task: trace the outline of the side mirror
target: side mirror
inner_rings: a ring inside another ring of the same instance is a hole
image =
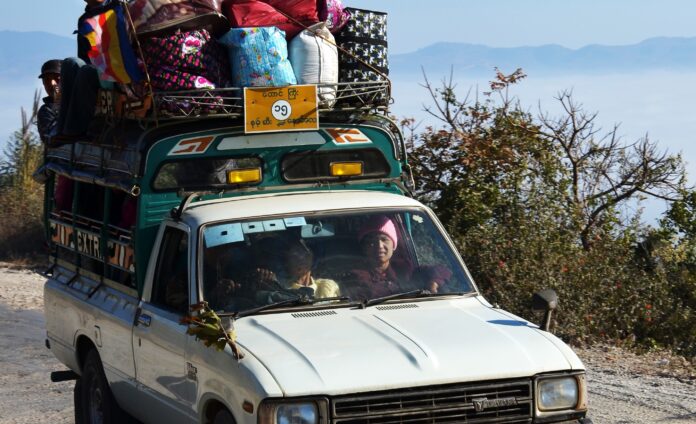
[[[558,297],[556,292],[551,289],[547,289],[534,294],[532,300],[532,310],[537,311],[544,312],[544,318],[540,328],[545,331],[549,331],[551,323],[552,312],[558,307]]]

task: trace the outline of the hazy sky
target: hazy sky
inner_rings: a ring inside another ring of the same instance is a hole
[[[575,49],[590,44],[619,45],[634,44],[649,38],[663,36],[696,37],[696,1],[691,0],[452,0],[343,0],[348,6],[389,12],[389,40],[391,53],[407,53],[440,41],[482,44],[494,47],[511,47],[556,44]],[[526,104],[533,105],[538,101],[548,110],[554,111],[553,95],[563,89],[573,88],[577,99],[591,111],[600,111],[600,122],[605,127],[617,122],[623,123],[622,130],[628,140],[635,140],[649,132],[654,140],[660,140],[660,146],[674,152],[682,151],[689,165],[690,181],[696,174],[696,143],[692,142],[696,129],[696,123],[691,116],[691,103],[696,94],[696,71],[688,74],[628,75],[586,77],[560,76],[555,79],[540,79],[532,75],[515,92]],[[43,31],[71,37],[77,18],[84,9],[84,0],[34,0],[30,2],[2,0],[3,12],[0,16],[0,30],[29,31]],[[28,106],[33,88],[5,87],[0,89],[6,99],[0,106],[0,148],[18,119],[18,105]],[[426,97],[418,81],[397,81],[395,89],[396,103],[392,112],[402,115],[418,116]],[[485,87],[486,80],[479,81],[466,79],[459,81],[462,87]],[[652,205],[647,215],[651,219],[659,216],[661,207]]]
[[[632,44],[654,36],[696,36],[696,2],[688,0],[478,0],[344,0],[345,4],[355,7],[386,11],[389,15],[391,53],[404,53],[440,41],[451,41],[484,44],[496,47],[514,47],[526,45],[558,44],[573,48],[591,44]],[[3,12],[0,16],[0,30],[34,31],[39,30],[70,36],[76,19],[83,10],[84,0],[34,0],[30,2],[3,0]]]

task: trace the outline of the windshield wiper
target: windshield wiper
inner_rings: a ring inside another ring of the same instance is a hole
[[[220,314],[220,316],[231,316],[236,319],[257,314],[265,311],[287,307],[298,306],[313,305],[319,303],[337,301],[343,302],[351,300],[347,297],[317,298],[302,296],[298,296],[289,299],[265,305],[255,308],[228,314]]]
[[[401,298],[420,297],[431,293],[429,291],[422,289],[399,293],[383,297],[365,300],[362,304],[364,308],[372,306],[383,303],[390,300],[401,299]]]
[[[437,293],[432,293],[428,290],[422,289],[407,292],[399,293],[379,298],[369,299],[362,302],[361,307],[365,308],[383,303],[392,300],[408,298],[439,297],[444,296],[460,296],[465,293],[459,292]]]

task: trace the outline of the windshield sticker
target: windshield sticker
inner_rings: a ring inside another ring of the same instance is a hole
[[[242,230],[244,234],[253,234],[258,233],[279,231],[286,230],[286,226],[283,219],[279,219],[275,220],[271,220],[252,222],[242,224]]]
[[[306,225],[306,219],[303,217],[295,217],[293,218],[288,218],[284,219],[284,223],[286,227],[290,228],[295,227],[300,227]]]
[[[195,155],[204,154],[208,149],[214,140],[216,136],[209,136],[207,137],[202,137],[186,139],[182,140],[169,152],[168,156]]]
[[[332,139],[334,144],[339,145],[345,145],[368,144],[372,144],[372,141],[360,130],[356,128],[334,128],[332,129],[327,129],[325,130],[329,135]]]
[[[263,222],[251,222],[249,223],[243,223],[242,226],[244,234],[248,234],[261,233],[265,231],[263,226]]]
[[[285,230],[287,228],[286,227],[283,220],[282,219],[278,219],[276,220],[272,220],[264,221],[263,223],[264,231],[268,232]]]
[[[244,233],[242,229],[242,224],[227,224],[210,227],[206,227],[204,231],[205,242],[207,247],[214,247],[232,243],[244,241]]]

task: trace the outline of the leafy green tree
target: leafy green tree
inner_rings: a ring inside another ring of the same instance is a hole
[[[683,190],[681,193],[681,198],[673,203],[671,207],[666,214],[665,218],[662,223],[665,228],[676,234],[681,236],[689,242],[696,242],[696,190]]]
[[[436,89],[426,78],[425,85],[434,103],[425,110],[440,121],[440,127],[427,127],[421,131],[412,119],[402,120],[415,181],[415,194],[434,209],[452,235],[479,287],[489,300],[531,320],[530,295],[541,288],[554,288],[561,297],[561,309],[557,315],[558,334],[572,340],[588,341],[604,338],[631,340],[649,346],[659,343],[675,347],[683,345],[685,331],[696,333],[696,322],[680,332],[672,323],[678,296],[670,282],[673,261],[660,246],[658,266],[647,266],[639,254],[640,243],[647,231],[637,218],[625,214],[628,202],[650,195],[668,199],[675,199],[685,180],[681,157],[661,152],[646,138],[631,144],[622,143],[615,128],[605,134],[595,126],[596,114],[586,114],[566,92],[558,97],[565,111],[560,118],[550,118],[545,114],[534,116],[509,97],[509,87],[525,77],[519,70],[508,76],[498,72],[488,91],[472,98],[470,93],[460,100],[451,78]]]
[[[560,149],[564,172],[563,179],[568,183],[563,197],[568,213],[577,217],[580,230],[580,238],[585,250],[590,249],[596,236],[601,236],[604,225],[616,219],[616,210],[623,204],[640,196],[649,196],[672,201],[678,199],[678,193],[685,185],[685,167],[680,155],[672,155],[662,151],[646,136],[632,143],[624,143],[618,135],[618,125],[605,132],[595,124],[597,113],[588,113],[573,100],[571,91],[561,92],[557,98],[565,113],[558,118],[549,118],[548,114],[540,113],[538,134]]]
[[[2,207],[2,213],[1,217],[3,225],[0,229],[0,255],[6,258],[26,255],[41,250],[43,243],[42,215],[43,205],[43,187],[32,179],[32,175],[41,164],[43,160],[43,147],[35,129],[40,97],[37,92],[30,115],[23,108],[21,112],[22,124],[20,129],[14,133],[4,151],[4,156],[0,162],[0,203]]]

